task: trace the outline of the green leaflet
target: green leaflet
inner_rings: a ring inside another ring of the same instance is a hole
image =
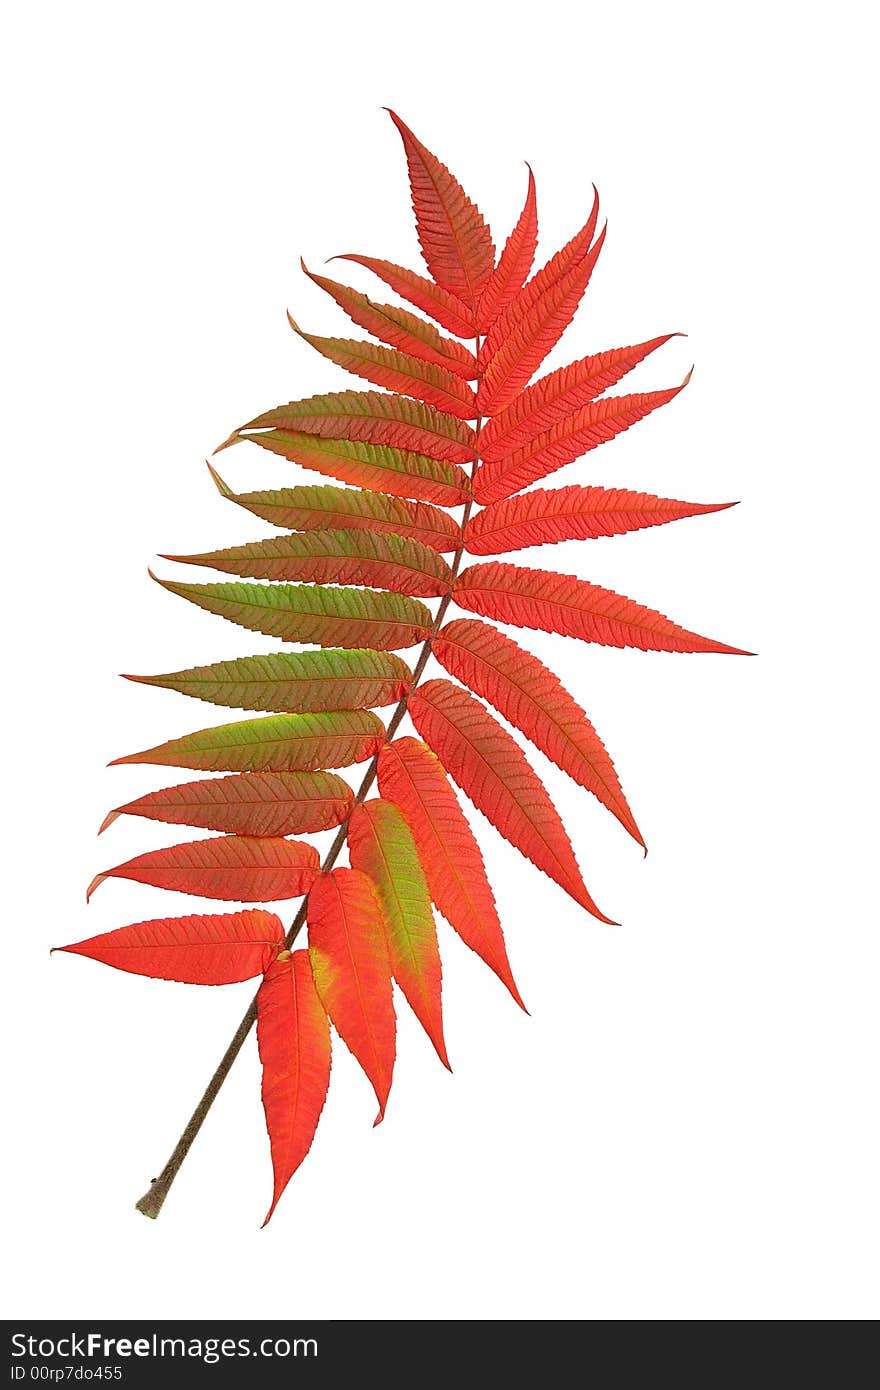
[[[383,799],[372,798],[354,808],[347,827],[350,864],[372,878],[379,897],[388,936],[393,975],[430,1038],[442,1061],[449,1066],[443,1034],[441,1004],[441,964],[429,888],[409,825],[397,805]]]
[[[446,512],[426,502],[410,501],[389,495],[351,488],[312,484],[280,489],[235,493],[209,463],[209,471],[221,495],[275,526],[291,530],[346,528],[396,534],[416,539],[438,551],[454,551],[458,542],[459,528]]]
[[[423,603],[400,594],[350,588],[332,588],[310,585],[265,585],[245,583],[186,584],[157,580],[164,588],[243,627],[290,642],[313,643],[328,647],[363,647],[385,651],[413,646],[423,640],[431,630],[433,617]]]
[[[290,534],[214,551],[183,555],[164,555],[166,559],[208,567],[248,578],[304,581],[310,583],[353,584],[402,592],[412,597],[440,596],[448,590],[452,578],[450,568],[437,551],[418,541],[398,535],[367,530],[327,529]]]
[[[132,680],[171,689],[220,705],[257,710],[293,712],[368,708],[396,703],[407,690],[412,672],[398,656],[374,651],[331,649],[298,653],[277,653],[247,657],[155,676],[127,676]]]
[[[468,424],[425,403],[382,392],[348,390],[317,395],[275,407],[248,421],[237,434],[265,428],[300,432],[333,440],[359,440],[422,452],[434,459],[443,459],[458,463],[469,463],[474,457],[475,433]]]
[[[366,710],[334,710],[330,711],[275,715],[269,717],[243,720],[197,731],[146,750],[113,760],[113,765],[135,763],[162,765],[205,771],[302,771],[343,767],[367,760],[377,752],[384,738],[384,726],[376,715]]]
[[[257,433],[240,433],[236,440],[248,440],[301,466],[353,485],[396,496],[447,506],[456,506],[465,502],[469,494],[469,481],[459,466],[412,450],[384,444],[323,437],[280,428]]]

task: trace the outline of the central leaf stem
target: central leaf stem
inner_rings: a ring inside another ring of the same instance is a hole
[[[158,1217],[171,1186],[233,1064],[256,1021],[256,997],[251,1003],[173,1151],[159,1176],[151,1181],[150,1189],[136,1203],[137,1210],[153,1219]],[[405,714],[409,695],[421,679],[430,656],[433,642],[440,629],[452,598],[454,585],[463,559],[465,530],[473,507],[472,491],[462,512],[457,546],[451,566],[449,587],[441,599],[431,631],[421,647],[408,689],[397,704],[386,728],[385,741],[391,741]],[[348,817],[340,826],[322,862],[321,872],[328,872],[334,865],[347,840]],[[354,797],[354,807],[364,802],[376,778],[379,753],[372,758]],[[306,921],[307,899],[303,899],[286,936],[286,947],[291,948]],[[478,416],[475,427],[476,440],[470,478],[471,484],[479,462],[479,441],[482,419]],[[475,340],[475,355],[478,360],[481,342],[479,335]],[[479,371],[475,382],[478,389],[480,378]]]

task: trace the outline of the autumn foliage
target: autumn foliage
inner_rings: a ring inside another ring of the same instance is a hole
[[[290,930],[264,907],[139,922],[63,948],[130,972],[198,985],[262,978],[255,1005],[263,1097],[275,1174],[270,1213],[311,1145],[330,1080],[331,1032],[342,1038],[370,1081],[382,1120],[393,1082],[398,996],[414,1013],[447,1067],[435,908],[522,1004],[478,843],[457,797],[456,786],[508,841],[595,918],[608,922],[585,885],[567,829],[511,727],[602,803],[639,845],[644,843],[609,754],[583,708],[547,667],[497,624],[645,651],[729,653],[737,649],[696,634],[643,604],[582,579],[506,558],[526,548],[621,534],[720,509],[591,483],[534,487],[674,399],[686,383],[648,392],[605,394],[671,336],[595,353],[531,380],[570,323],[595,270],[604,240],[596,194],[584,226],[535,273],[538,204],[531,170],[521,214],[499,255],[481,213],[446,167],[391,113],[404,148],[425,275],[367,255],[342,257],[374,274],[399,302],[384,303],[314,270],[302,269],[367,336],[317,336],[290,320],[301,341],[367,385],[276,404],[239,426],[220,448],[246,442],[289,460],[296,472],[287,489],[235,493],[212,467],[219,494],[277,528],[271,537],[209,552],[164,557],[221,575],[210,582],[158,581],[167,591],[236,625],[277,639],[283,649],[135,679],[253,715],[184,735],[116,760],[219,774],[150,792],[111,811],[101,830],[122,814],[200,828],[209,835],[137,856],[96,875],[90,893],[109,876],[241,905],[303,900]],[[337,830],[325,860],[301,835]],[[365,764],[356,791],[338,772]],[[290,949],[301,931],[307,931],[308,949]],[[331,481],[309,483],[303,469]]]

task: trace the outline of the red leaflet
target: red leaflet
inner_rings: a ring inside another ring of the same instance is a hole
[[[277,960],[269,969],[257,995],[257,1036],[262,1069],[262,1098],[271,1147],[274,1181],[272,1202],[263,1224],[268,1222],[290,1178],[308,1154],[325,1101],[330,1079],[331,1049],[329,1021],[315,989],[308,952],[300,950]]]
[[[558,421],[591,401],[616,383],[646,357],[676,335],[667,334],[633,346],[606,351],[580,360],[554,371],[520,392],[509,407],[485,423],[480,434],[480,451],[482,459],[492,461],[501,458],[526,444]]]
[[[438,508],[429,504],[404,500],[394,496],[324,485],[311,485],[282,489],[235,494],[209,464],[209,470],[221,495],[280,528],[301,531],[333,529],[365,530],[411,538],[440,552],[454,550],[457,542],[458,528],[452,518]]]
[[[569,486],[550,491],[539,489],[488,506],[471,517],[465,532],[466,549],[471,553],[481,555],[500,554],[526,547],[577,539],[590,539],[633,531],[724,509],[736,504],[694,504],[618,489]]]
[[[474,495],[481,504],[502,500],[573,461],[584,453],[613,438],[679,394],[690,378],[690,374],[680,386],[659,391],[619,397],[610,397],[591,402],[535,437],[521,448],[493,462],[487,462],[477,469],[473,485]]]
[[[419,240],[426,264],[436,282],[459,297],[470,308],[474,310],[479,291],[491,274],[494,266],[494,249],[490,232],[479,211],[447,168],[421,143],[393,111],[388,111],[402,138],[407,159],[413,204]]]
[[[400,808],[410,827],[433,901],[456,932],[500,978],[520,1006],[524,1007],[511,971],[495,903],[478,844],[437,756],[420,740],[403,736],[381,750],[378,762],[378,784],[382,796]]]
[[[477,318],[479,331],[484,334],[489,331],[497,319],[521,288],[532,266],[537,243],[538,225],[534,176],[529,166],[527,196],[521,215],[506,244],[496,267],[482,291],[479,302]]]
[[[475,395],[466,382],[445,367],[426,362],[420,358],[393,348],[376,345],[366,340],[321,337],[305,333],[288,314],[289,322],[294,331],[326,358],[350,372],[384,388],[416,398],[462,419],[474,418],[477,413]]]
[[[518,745],[475,698],[446,680],[430,680],[409,696],[408,711],[417,729],[451,775],[477,807],[517,849],[564,888],[584,908],[602,921],[611,922],[594,904],[583,883],[568,836],[544,786],[529,765]]]
[[[121,815],[141,816],[171,823],[191,825],[238,835],[269,837],[320,831],[342,823],[352,805],[352,791],[343,779],[329,772],[255,772],[187,783],[162,789],[125,804],[110,812],[100,827],[99,834]]]
[[[327,292],[355,323],[389,345],[447,369],[466,380],[473,379],[477,374],[476,360],[468,348],[450,338],[443,337],[433,325],[397,306],[376,303],[360,292],[333,280],[313,273],[301,262],[302,269],[312,281]]]
[[[54,949],[85,956],[126,972],[185,983],[211,985],[237,983],[264,973],[284,948],[284,929],[277,915],[261,910],[247,910],[236,913],[186,916],[145,921],[117,929],[74,944]]]
[[[176,845],[144,854],[97,875],[89,886],[87,897],[108,877],[121,877],[169,890],[205,897],[244,902],[273,901],[300,896],[308,891],[318,874],[319,860],[317,852],[311,845],[279,838],[243,838],[228,836]]]
[[[319,877],[308,896],[309,953],[318,995],[338,1033],[360,1064],[374,1088],[380,1108],[375,1124],[384,1117],[394,1067],[396,1028],[386,935],[376,890],[367,875],[355,869],[338,868]]]
[[[351,866],[367,874],[376,888],[387,933],[392,974],[425,1029],[444,1065],[449,1066],[443,1034],[441,999],[441,964],[428,887],[411,831],[401,811],[391,803],[377,799],[371,799],[354,808],[348,827],[348,846]]]
[[[540,276],[531,281],[511,304],[508,313],[517,320],[511,324],[503,345],[488,358],[485,373],[478,389],[477,398],[481,413],[493,415],[512,401],[556,343],[572,319],[589,282],[605,238],[604,228],[591,250],[566,273],[541,290],[541,294],[529,293],[530,287],[539,284]]]
[[[504,311],[500,314],[484,342],[478,355],[479,366],[484,369],[503,345],[512,330],[527,314],[543,294],[578,265],[589,252],[598,221],[598,192],[593,186],[594,198],[587,222],[528,282],[517,291]]]
[[[496,620],[547,631],[605,645],[675,652],[716,652],[744,654],[741,650],[704,637],[678,626],[663,615],[618,594],[567,575],[495,562],[468,567],[456,581],[455,598],[459,606]]]
[[[507,720],[520,730],[555,763],[600,800],[644,848],[644,843],[626,800],[611,759],[586,714],[551,671],[533,655],[493,627],[478,621],[463,619],[446,624],[431,649],[442,666],[477,695],[489,701]]]
[[[518,291],[492,328],[482,345],[478,358],[480,368],[485,369],[491,360],[504,345],[512,332],[529,314],[544,294],[548,293],[557,282],[565,278],[588,254],[598,221],[598,193],[594,187],[594,200],[587,222],[564,247],[551,258],[541,270]]]
[[[359,264],[372,272],[397,294],[429,315],[437,322],[458,337],[471,338],[475,336],[475,324],[466,306],[453,294],[422,276],[384,259],[352,254],[345,254],[334,258],[346,260]]]

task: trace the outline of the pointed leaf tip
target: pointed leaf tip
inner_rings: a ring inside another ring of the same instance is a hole
[[[209,460],[205,460],[207,467],[217,489],[224,498],[232,498],[234,495],[232,490],[224,481],[216,470],[212,466]]]
[[[107,877],[107,872],[103,872],[96,875],[88,886],[86,893],[86,902],[88,903],[95,890]],[[66,948],[57,948],[61,950]]]
[[[225,440],[214,449],[213,453],[214,455],[235,444],[240,441],[240,429],[235,429]]]

